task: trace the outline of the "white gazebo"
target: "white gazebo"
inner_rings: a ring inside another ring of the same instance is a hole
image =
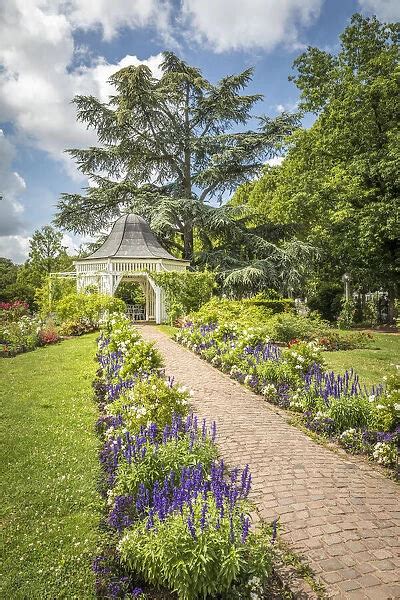
[[[115,222],[109,235],[101,247],[89,256],[74,262],[76,272],[77,290],[82,291],[88,286],[95,285],[102,294],[114,295],[121,282],[133,282],[139,284],[144,293],[146,304],[143,318],[148,321],[163,322],[167,318],[163,291],[154,281],[151,276],[151,272],[184,271],[190,263],[173,256],[163,248],[145,220],[136,214],[128,214],[121,217]]]

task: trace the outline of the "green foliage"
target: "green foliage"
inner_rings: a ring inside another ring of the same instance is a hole
[[[356,309],[355,301],[351,300],[343,300],[342,307],[338,319],[337,324],[340,329],[350,329],[354,324]]]
[[[115,297],[122,299],[126,304],[141,305],[145,306],[145,296],[140,286],[131,282],[126,282],[122,281],[119,285],[115,293]]]
[[[40,321],[27,315],[25,315],[14,321],[0,323],[0,356],[11,356],[32,350],[39,345],[39,332],[41,328]]]
[[[55,277],[46,276],[40,287],[36,288],[35,295],[35,301],[40,313],[43,318],[55,310],[56,305],[62,298],[75,292],[76,286],[76,282],[74,278]]]
[[[264,341],[268,339],[278,342],[287,343],[296,339],[308,341],[317,340],[319,345],[327,349],[337,350],[341,348],[348,349],[366,346],[369,342],[368,335],[360,332],[341,332],[332,328],[316,314],[312,313],[306,317],[289,312],[279,312],[281,308],[290,310],[292,300],[259,301],[257,295],[254,302],[252,298],[239,301],[215,297],[205,304],[196,312],[190,314],[187,319],[198,326],[213,324],[219,324],[217,335],[221,336],[227,333],[233,333],[250,344]],[[200,336],[198,340],[192,338],[193,343],[200,341]]]
[[[385,378],[386,382],[386,387],[384,393],[378,397],[370,396],[370,404],[371,412],[369,428],[380,431],[393,431],[400,426],[400,368],[393,369],[389,376]]]
[[[57,224],[78,232],[95,233],[111,220],[128,210],[137,212],[149,222],[151,227],[170,250],[197,265],[218,271],[220,281],[225,281],[227,292],[244,294],[296,276],[299,272],[299,254],[306,248],[306,244],[277,244],[265,227],[259,229],[244,216],[241,208],[233,205],[221,206],[225,192],[231,192],[240,184],[259,174],[267,159],[280,154],[285,149],[287,136],[298,127],[299,115],[283,113],[274,119],[265,116],[253,117],[252,110],[261,95],[243,93],[252,80],[252,68],[238,74],[224,77],[216,84],[207,81],[199,69],[187,64],[171,52],[165,52],[161,67],[161,77],[155,79],[147,65],[128,66],[115,73],[110,80],[116,91],[108,103],[103,103],[92,96],[76,96],[79,120],[97,132],[101,147],[68,150],[82,172],[96,182],[96,186],[87,188],[86,195],[63,194],[58,206]],[[244,130],[250,119],[256,119],[257,127],[253,130]]]
[[[9,259],[0,257],[0,302],[3,301],[7,302],[12,301],[19,300],[27,302],[31,308],[34,306],[34,300],[35,288],[32,282],[24,278],[25,266],[20,266],[15,264]]]
[[[137,340],[133,345],[128,344],[124,354],[124,363],[121,372],[121,377],[131,376],[135,376],[135,374],[148,374],[154,371],[160,370],[164,366],[162,357],[158,350],[155,347],[153,342],[147,342],[141,339]]]
[[[296,71],[293,79],[301,94],[300,109],[317,113],[316,122],[308,129],[295,132],[290,141],[290,147],[281,166],[265,169],[263,176],[242,196],[247,202],[250,214],[260,214],[265,220],[291,228],[302,240],[318,249],[320,257],[316,275],[319,281],[340,284],[343,272],[352,274],[353,285],[363,290],[385,288],[393,295],[399,267],[399,231],[398,227],[399,197],[398,57],[399,23],[383,24],[376,19],[354,15],[350,24],[341,35],[339,52],[333,54],[314,48],[308,48],[294,63]]]
[[[196,311],[205,303],[209,300],[215,287],[215,275],[209,271],[199,272],[184,271],[178,272],[151,273],[152,279],[164,290],[168,315],[171,322],[175,322],[175,319],[192,311]]]
[[[289,343],[292,340],[298,339],[303,340],[312,340],[316,339],[322,334],[329,331],[328,325],[317,316],[303,317],[302,316],[283,313],[271,317],[265,324],[265,331],[269,338],[277,342]]]
[[[62,244],[62,233],[47,224],[39,230],[35,231],[30,239],[29,265],[39,278],[43,278],[52,272],[69,270],[72,266],[72,262],[70,258],[67,254],[66,249]]]
[[[367,427],[371,413],[371,408],[368,399],[364,396],[358,396],[344,395],[339,398],[335,398],[331,401],[327,415],[333,419],[337,431],[341,432],[349,428],[359,429]]]
[[[307,304],[311,310],[319,312],[322,318],[329,321],[335,321],[339,315],[341,308],[343,293],[343,285],[333,283],[328,283],[321,281],[323,282],[318,282],[316,289],[307,300]]]
[[[220,519],[220,509],[216,506],[214,497],[210,494],[207,500],[207,518],[210,525],[202,531],[200,525],[203,502],[201,495],[193,503],[193,525],[196,532],[195,539],[190,533],[187,526],[187,519],[192,516],[189,507],[185,507],[182,513],[172,514],[164,521],[156,520],[155,527],[149,530],[144,522],[133,525],[124,536],[119,545],[122,560],[152,584],[161,585],[167,582],[170,588],[176,590],[179,600],[195,600],[200,597],[212,596],[229,591],[235,580],[245,568],[247,550],[245,545],[240,542],[242,523],[239,511],[232,514],[235,543],[231,540],[231,527],[229,519]]]
[[[55,304],[54,310],[57,320],[61,322],[66,321],[72,322],[78,324],[86,323],[90,329],[97,326],[102,316],[106,311],[115,312],[122,312],[126,309],[123,301],[115,297],[99,294],[71,293],[61,297]]]
[[[300,341],[290,345],[290,347],[282,351],[282,358],[288,365],[297,370],[300,374],[305,375],[310,369],[314,365],[324,366],[323,353],[316,343],[312,342],[302,342]]]
[[[362,322],[367,323],[370,327],[374,327],[378,325],[378,302],[376,298],[372,298],[366,301],[362,311]]]
[[[119,495],[136,494],[140,485],[145,485],[147,489],[152,489],[155,481],[161,481],[172,472],[178,480],[184,467],[193,467],[197,465],[202,465],[207,473],[212,463],[217,457],[216,447],[208,437],[205,441],[197,439],[192,445],[188,436],[183,436],[177,439],[170,440],[164,444],[160,444],[157,448],[148,444],[143,458],[130,464],[122,462],[118,469],[115,484],[109,497],[114,498]]]
[[[259,296],[263,295],[259,294],[251,298],[242,301],[248,305],[261,306],[269,310],[273,313],[290,312],[294,310],[294,300],[289,298],[273,299],[265,299]]]
[[[357,453],[361,451],[363,447],[362,434],[361,430],[352,428],[346,430],[342,432],[338,438],[339,444],[345,448],[348,452],[353,453]]]
[[[187,415],[189,394],[186,390],[177,386],[172,386],[165,380],[156,375],[152,375],[148,378],[137,381],[134,386],[125,392],[116,400],[108,406],[107,413],[115,416],[120,415],[124,418],[124,422],[131,433],[138,433],[141,427],[146,427],[148,422],[156,423],[162,429],[171,422],[174,414]],[[141,370],[150,372],[157,367],[154,362],[150,366],[140,349],[142,341],[134,345],[134,351],[141,362]],[[132,368],[129,349],[124,359],[129,361],[130,368]],[[128,372],[124,367],[123,374]],[[139,372],[132,370],[132,374]]]
[[[255,303],[216,297],[214,297],[208,302],[201,306],[199,310],[189,315],[190,320],[200,324],[220,323],[222,325],[229,323],[232,325],[245,326],[250,324],[255,325],[263,322],[264,319],[272,314],[271,310],[265,308],[264,304],[255,304]]]

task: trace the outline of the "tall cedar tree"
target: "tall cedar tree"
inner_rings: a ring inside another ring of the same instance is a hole
[[[263,258],[274,253],[282,259],[283,253],[257,235],[249,237],[233,206],[221,206],[224,195],[258,174],[266,160],[279,154],[284,148],[285,140],[298,125],[298,116],[283,113],[274,120],[264,116],[252,118],[259,124],[256,130],[244,130],[254,105],[263,97],[259,94],[245,95],[241,93],[252,79],[252,69],[223,78],[215,85],[206,80],[199,69],[188,65],[171,52],[165,52],[161,66],[162,76],[157,80],[146,65],[132,66],[121,69],[109,79],[117,91],[106,104],[91,96],[78,96],[74,99],[79,120],[96,130],[101,147],[67,150],[77,161],[79,169],[94,182],[95,186],[86,188],[85,195],[63,194],[58,205],[56,224],[79,233],[96,233],[120,214],[129,210],[137,212],[150,221],[151,226],[166,242],[186,259],[193,260],[195,231],[202,249],[212,250],[214,236],[230,233],[231,238],[237,235],[239,246],[245,240],[255,247],[264,248]]]

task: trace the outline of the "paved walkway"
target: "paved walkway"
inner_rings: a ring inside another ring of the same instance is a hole
[[[193,404],[197,414],[217,422],[217,437],[223,458],[232,466],[250,464],[253,479],[252,498],[258,506],[262,518],[269,522],[279,514],[282,526],[281,535],[292,548],[305,556],[317,575],[324,583],[333,599],[400,599],[400,501],[399,487],[366,463],[339,455],[317,444],[299,430],[289,425],[283,413],[170,339],[155,327],[146,325],[139,328],[145,339],[155,341],[165,360],[167,373],[175,376],[176,380],[194,391]]]

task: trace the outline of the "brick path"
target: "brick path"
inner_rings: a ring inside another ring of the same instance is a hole
[[[400,516],[399,487],[366,463],[339,455],[317,444],[299,430],[287,423],[285,414],[173,341],[154,326],[140,326],[141,334],[148,340],[155,341],[165,360],[167,373],[194,391],[193,406],[200,416],[216,420],[221,454],[231,466],[249,463],[253,477],[252,499],[257,504],[261,517],[268,522],[279,514],[282,526],[281,536],[296,551],[304,554],[316,574],[324,583],[331,597],[337,599],[372,599],[379,600],[400,598]]]

